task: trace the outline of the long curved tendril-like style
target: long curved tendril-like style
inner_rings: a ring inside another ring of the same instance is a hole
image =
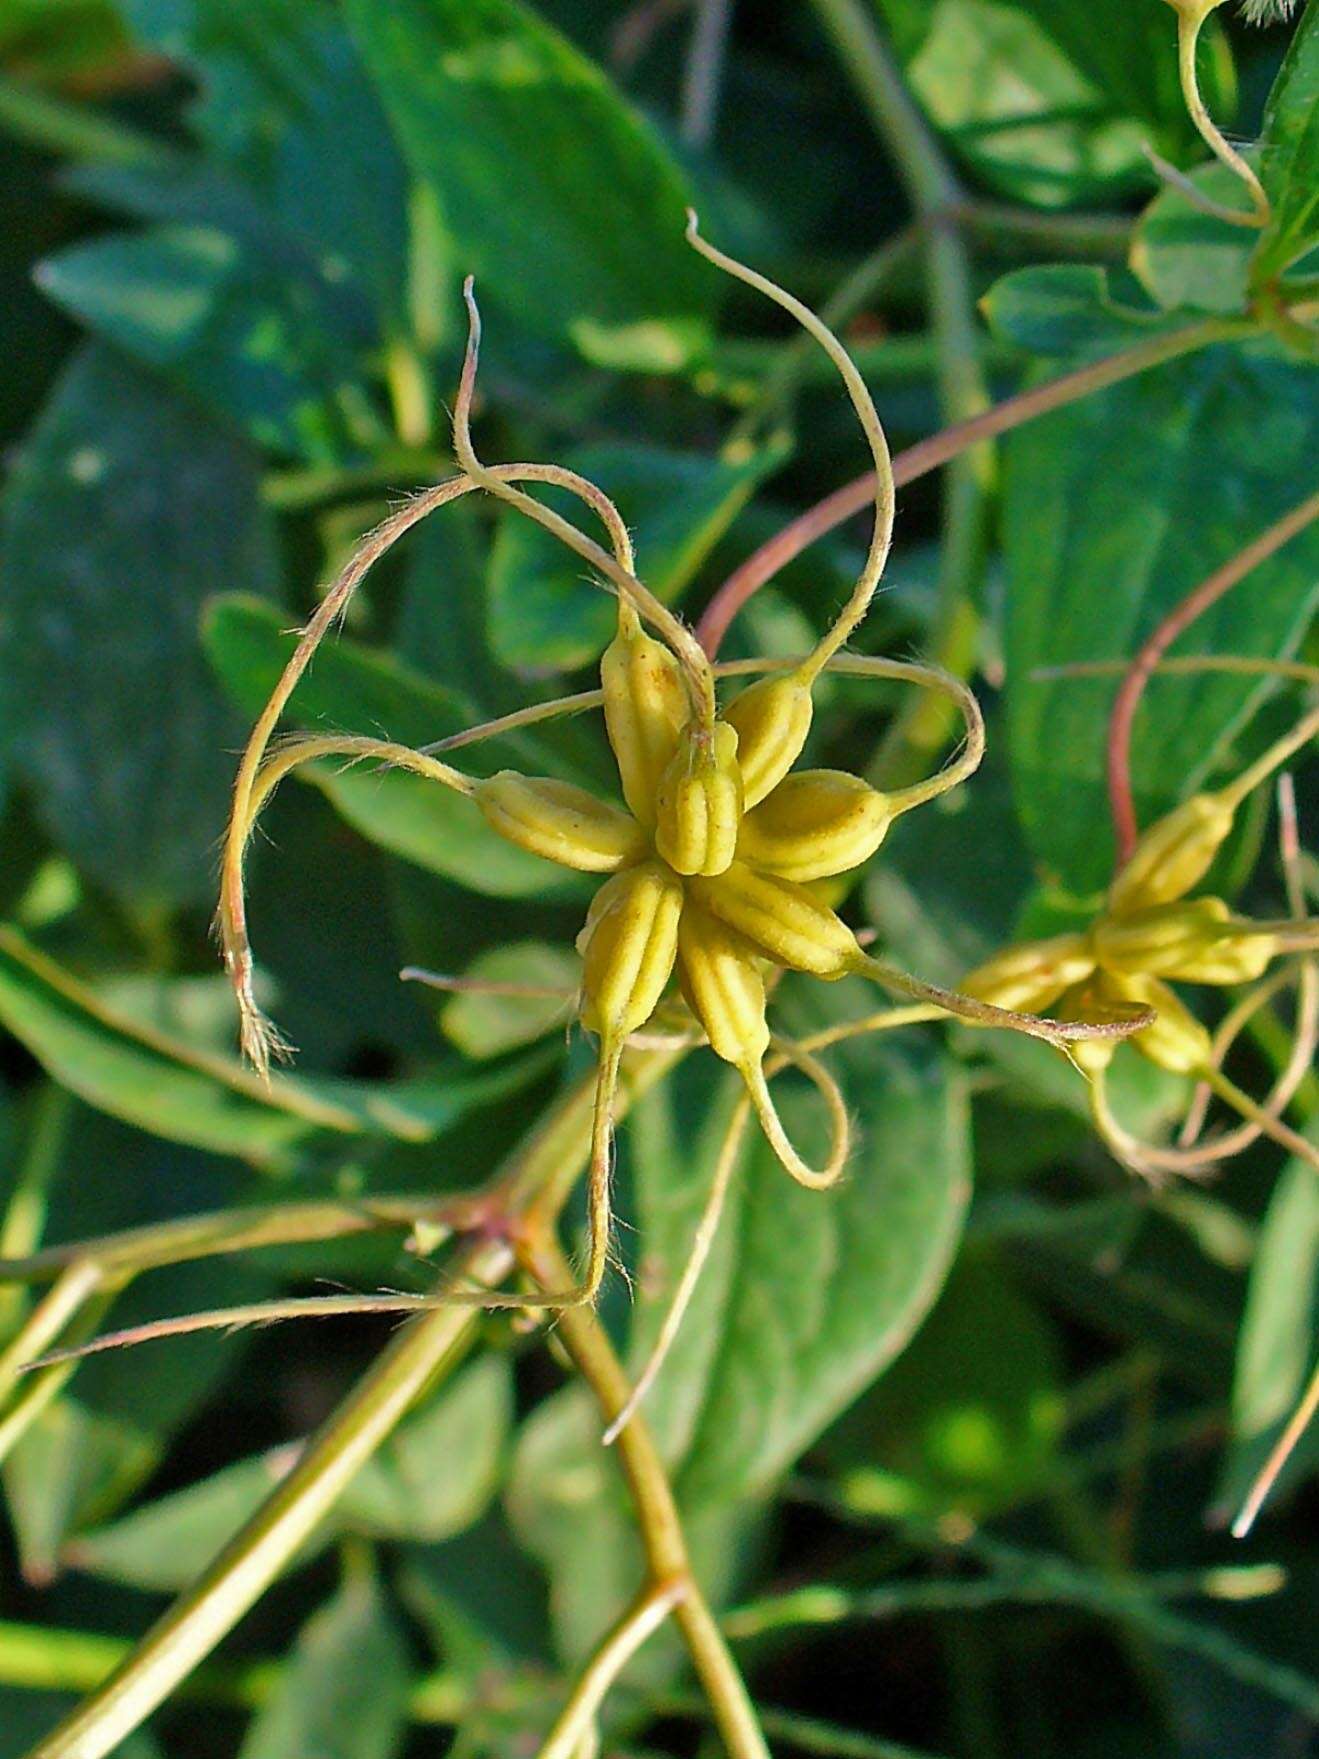
[[[744,1088],[732,1111],[717,1156],[712,1179],[687,1258],[654,1343],[627,1400],[601,1437],[606,1447],[616,1440],[652,1388],[680,1330],[715,1239],[753,1108],[777,1159],[798,1183],[811,1190],[829,1189],[842,1174],[851,1148],[851,1130],[845,1101],[835,1077],[799,1042],[776,1036],[771,1042],[772,1056],[765,1067],[743,1072]],[[797,1067],[818,1089],[829,1113],[831,1145],[826,1165],[817,1171],[804,1164],[788,1138],[768,1090],[768,1081],[787,1066]]]
[[[602,1444],[608,1447],[617,1439],[650,1391],[678,1336],[717,1233],[725,1202],[739,1158],[751,1109],[751,1096],[745,1089],[738,1097],[721,1142],[711,1182],[684,1267],[662,1321],[654,1344],[634,1383],[628,1399],[603,1433]]]
[[[687,239],[694,249],[720,270],[752,287],[787,311],[820,345],[840,372],[872,453],[875,468],[874,523],[866,560],[848,601],[799,671],[802,683],[809,686],[864,619],[883,572],[891,545],[895,515],[895,488],[890,451],[876,408],[862,377],[837,338],[815,313],[771,280],[714,247],[700,236],[696,212],[688,209]]]
[[[809,1190],[826,1190],[835,1185],[842,1174],[851,1150],[851,1130],[846,1105],[839,1083],[817,1058],[790,1039],[776,1036],[770,1041],[774,1057],[770,1064],[753,1063],[741,1071],[761,1128],[777,1159],[794,1181]],[[804,1161],[789,1138],[770,1093],[769,1079],[786,1066],[796,1067],[817,1088],[828,1114],[830,1134],[829,1154],[822,1168],[812,1168]]]
[[[244,880],[245,855],[256,820],[252,804],[258,773],[281,715],[325,635],[342,616],[365,575],[405,533],[437,509],[483,486],[469,476],[456,476],[416,496],[370,532],[359,543],[301,633],[297,645],[250,734],[235,777],[230,817],[225,837],[217,927],[239,1009],[243,1053],[260,1073],[267,1074],[272,1058],[286,1056],[290,1048],[259,1007],[254,992],[254,965],[247,925]],[[621,566],[631,568],[631,541],[617,508],[597,486],[562,466],[529,463],[496,467],[493,474],[503,480],[530,480],[560,486],[576,494],[599,515],[607,530]]]
[[[1285,1465],[1306,1430],[1319,1412],[1319,1365],[1317,1365],[1297,1406],[1252,1485],[1231,1527],[1232,1536],[1239,1539],[1247,1536]]]
[[[716,712],[713,675],[708,658],[688,627],[637,578],[630,561],[626,564],[609,554],[556,512],[515,488],[504,471],[484,465],[475,452],[470,435],[470,419],[482,330],[471,275],[464,280],[463,293],[468,313],[469,333],[453,420],[454,447],[458,461],[471,479],[545,528],[592,565],[613,584],[622,599],[649,622],[667,642],[681,666],[697,724],[712,727]]]
[[[1179,76],[1183,98],[1192,121],[1201,137],[1215,157],[1240,180],[1248,192],[1253,210],[1245,213],[1214,202],[1213,210],[1218,218],[1237,226],[1259,229],[1267,225],[1271,216],[1271,203],[1255,171],[1227,140],[1210,116],[1199,88],[1196,62],[1199,39],[1205,20],[1221,0],[1196,0],[1192,3],[1174,1],[1177,14]]]

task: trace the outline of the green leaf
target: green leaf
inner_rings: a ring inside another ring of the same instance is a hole
[[[368,397],[348,338],[339,328],[326,283],[284,261],[259,255],[253,243],[209,225],[162,225],[134,235],[113,235],[78,245],[42,262],[35,273],[39,286],[65,310],[140,361],[169,375],[211,408],[242,426],[260,445],[315,461],[334,461],[354,449],[351,425]]]
[[[403,1424],[365,1466],[344,1497],[337,1519],[347,1530],[372,1537],[440,1542],[471,1527],[486,1510],[497,1487],[513,1418],[513,1389],[509,1359],[489,1352],[466,1368],[423,1409]]]
[[[512,1395],[508,1361],[491,1355],[467,1368],[400,1428],[393,1440],[354,1478],[333,1514],[296,1561],[302,1564],[338,1535],[439,1541],[460,1532],[481,1517],[494,1491],[510,1424]],[[159,1497],[113,1523],[79,1536],[66,1550],[66,1562],[105,1579],[149,1590],[173,1590],[191,1581],[291,1469],[299,1451],[297,1443],[242,1460],[187,1488]]]
[[[1106,885],[1113,864],[1104,775],[1105,732],[1116,679],[1036,678],[1037,668],[1131,656],[1157,623],[1196,585],[1296,503],[1319,446],[1319,410],[1309,373],[1242,350],[1217,348],[1082,400],[1019,431],[1007,448],[1006,530],[1009,583],[1006,622],[1008,736],[1018,807],[1030,847],[1050,878],[1083,895]],[[1133,745],[1133,782],[1141,820],[1146,823],[1200,783],[1269,688],[1268,683],[1229,675],[1153,679],[1137,721]],[[1292,652],[1319,597],[1319,528],[1297,536],[1201,618],[1178,651],[1275,656]]]
[[[1259,172],[1273,207],[1271,222],[1261,239],[1254,265],[1254,277],[1258,283],[1283,272],[1319,242],[1319,5],[1309,0],[1273,87],[1266,106],[1259,158]]]
[[[411,328],[417,339],[431,345],[439,338],[451,300],[435,303],[436,278],[450,291],[452,271],[427,260],[426,241],[412,233],[408,176],[382,107],[335,9],[321,0],[124,0],[124,13],[141,39],[194,72],[202,92],[189,117],[215,163],[231,170],[302,247],[317,279],[359,292],[374,307],[378,327],[390,337]]]
[[[439,784],[401,772],[348,769],[328,761],[300,772],[322,789],[345,819],[372,842],[423,867],[492,896],[513,897],[580,889],[579,877],[510,843],[493,831],[470,801]],[[461,698],[384,654],[344,639],[327,639],[288,705],[290,716],[306,728],[383,737],[404,744],[425,745],[473,723],[475,716]],[[245,595],[230,594],[208,606],[203,628],[204,647],[227,693],[250,717],[260,713],[298,639],[275,609]],[[461,764],[475,774],[490,774],[500,763],[475,748],[460,754]]]
[[[1125,301],[1113,287],[1111,273],[1101,266],[1076,264],[1055,264],[1019,269],[999,278],[979,303],[995,334],[1033,353],[1045,356],[1104,356],[1130,346],[1170,326],[1159,310]]]
[[[875,0],[890,26],[913,89],[958,155],[978,176],[1021,201],[1047,207],[1091,198],[1149,178],[1141,144],[1149,138],[1175,158],[1192,138],[1178,94],[1173,21],[1150,6],[1123,5],[1107,9],[1100,29],[1088,0]],[[1218,108],[1232,77],[1220,34],[1205,37],[1212,44],[1210,89]]]
[[[144,1025],[120,1012],[10,928],[0,927],[0,1020],[58,1080],[90,1104],[153,1133],[278,1170],[302,1143],[317,1132],[367,1133],[423,1142],[450,1125],[470,1106],[492,1101],[523,1081],[540,1062],[475,1074],[463,1068],[389,1085],[354,1080],[281,1075],[266,1082],[233,1059]]]
[[[29,1583],[48,1583],[58,1575],[65,1541],[89,1506],[114,1496],[120,1483],[130,1488],[149,1474],[159,1460],[161,1449],[140,1427],[89,1409],[73,1399],[61,1398],[44,1411],[13,1449],[3,1468],[5,1497],[17,1544],[23,1576]]]
[[[1293,1159],[1279,1178],[1268,1206],[1251,1271],[1238,1344],[1232,1396],[1231,1442],[1221,1473],[1217,1497],[1229,1515],[1234,1514],[1302,1396],[1313,1368],[1316,1340],[1319,1336],[1319,1184],[1311,1167]],[[1293,1453],[1283,1474],[1283,1485],[1296,1483],[1319,1461],[1319,1427],[1312,1425]]]
[[[571,1015],[581,979],[581,962],[570,949],[543,942],[526,941],[494,949],[479,956],[464,975],[481,983],[527,985],[565,993],[541,995],[513,995],[475,991],[458,993],[444,1005],[441,1015],[441,1027],[452,1042],[470,1058],[490,1058],[536,1040],[564,1024]]]
[[[330,1602],[303,1627],[273,1696],[254,1720],[240,1750],[240,1759],[389,1759],[398,1750],[407,1728],[410,1673],[406,1646],[374,1576],[357,1568]]]
[[[0,566],[7,584],[1,655],[9,679],[17,760],[44,824],[94,880],[144,907],[210,895],[215,840],[225,818],[237,726],[207,674],[197,639],[198,610],[205,597],[236,579],[272,591],[277,577],[273,532],[259,502],[253,460],[243,446],[157,382],[98,346],[76,353],[26,446],[9,494]]]
[[[858,1146],[847,1180],[827,1194],[794,1186],[757,1131],[750,1131],[718,1238],[676,1348],[654,1389],[648,1413],[670,1458],[679,1463],[677,1482],[685,1503],[694,1506],[745,1498],[766,1489],[840,1411],[902,1351],[923,1319],[943,1282],[960,1232],[970,1187],[966,1100],[950,1064],[938,1057],[873,1043],[834,1055],[856,1123]],[[736,1086],[731,1078],[716,1081],[704,1058],[646,1098],[631,1120],[640,1232],[644,1251],[632,1364],[638,1366],[686,1258]],[[781,1106],[793,1137],[818,1153],[816,1107],[782,1077]],[[816,993],[797,1002],[803,1018],[814,1019],[824,1004]]]
[[[762,478],[782,461],[781,449],[764,449],[737,463],[643,444],[585,446],[567,455],[563,462],[600,486],[618,505],[633,537],[639,575],[661,599],[671,602],[685,589]],[[610,640],[617,614],[612,594],[584,582],[582,561],[543,529],[514,510],[502,515],[490,562],[490,640],[493,651],[506,666],[536,671],[576,669],[596,658]],[[542,498],[566,515],[580,521],[580,503],[563,492],[550,491]]]
[[[1184,309],[1228,315],[1244,312],[1248,305],[1248,281],[1254,234],[1195,209],[1179,191],[1170,188],[1162,192],[1142,215],[1134,233],[1130,256],[1131,267],[1152,297],[1166,310]],[[1245,212],[1242,182],[1229,169],[1216,163],[1192,174],[1191,183],[1210,199]]]
[[[348,20],[415,174],[433,191],[460,258],[521,323],[544,334],[568,336],[586,355],[602,364],[661,371],[677,369],[702,341],[715,280],[683,242],[683,211],[690,198],[683,178],[657,137],[592,64],[529,9],[510,0],[349,0]]]
[[[955,1513],[975,1521],[1032,1493],[1056,1457],[1063,1424],[1061,1351],[1053,1327],[995,1263],[974,1259],[960,1264],[913,1344],[881,1381],[822,1439],[820,1451],[829,1468],[848,1475],[850,1496],[861,1490],[872,1513],[887,1504],[892,1513],[941,1518]]]

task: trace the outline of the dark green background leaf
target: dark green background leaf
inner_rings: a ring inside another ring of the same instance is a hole
[[[357,41],[418,177],[434,191],[464,267],[477,272],[479,287],[533,329],[571,338],[589,357],[605,364],[673,371],[702,340],[714,279],[683,242],[684,179],[658,139],[591,63],[534,13],[512,0],[350,0],[347,11]]]
[[[1112,868],[1104,778],[1104,733],[1115,680],[1033,679],[1037,667],[1129,656],[1157,623],[1196,584],[1296,502],[1306,465],[1319,451],[1319,410],[1311,375],[1258,353],[1216,349],[1146,374],[1032,424],[1014,436],[1007,449],[1006,526],[1009,585],[1006,625],[1008,735],[1019,811],[1033,852],[1049,874],[1081,894],[1105,884]],[[1209,675],[1153,680],[1138,719],[1133,746],[1133,782],[1145,821],[1191,790],[1269,687],[1255,680]],[[1206,614],[1176,651],[1276,655],[1292,651],[1319,597],[1319,533],[1312,527],[1261,566]]]
[[[143,907],[210,895],[213,847],[224,823],[237,726],[206,671],[196,632],[201,604],[213,592],[241,581],[249,590],[273,591],[277,573],[272,531],[257,495],[255,461],[243,445],[161,384],[98,346],[77,353],[29,442],[8,494],[0,565],[6,582],[0,652],[12,692],[18,762],[44,823],[90,877]]]
[[[903,1349],[933,1301],[947,1272],[970,1191],[965,1095],[945,1061],[922,1051],[870,1045],[841,1057],[846,1092],[856,1119],[858,1147],[844,1184],[824,1194],[793,1186],[753,1126],[722,1227],[677,1348],[654,1390],[650,1414],[670,1458],[682,1462],[677,1481],[687,1504],[726,1503],[766,1489],[839,1411]],[[711,1071],[705,1058],[644,1102],[633,1118],[640,1231],[645,1247],[636,1347],[643,1355],[668,1295],[685,1262],[731,1098],[729,1081],[715,1082],[719,1100],[698,1112],[700,1136],[690,1109],[711,1092]],[[801,1095],[787,1091],[782,1106],[795,1133],[817,1120]]]

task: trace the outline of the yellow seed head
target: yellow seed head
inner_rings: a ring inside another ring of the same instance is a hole
[[[1129,1042],[1157,1066],[1174,1073],[1193,1074],[1205,1067],[1211,1056],[1210,1033],[1169,987],[1157,978],[1147,976],[1111,977],[1109,982],[1115,994],[1132,1003],[1155,1010],[1156,1018],[1151,1025],[1134,1034]]]
[[[777,964],[833,980],[856,968],[864,957],[852,933],[839,917],[803,886],[756,870],[736,860],[723,875],[688,882],[697,902],[751,944],[751,948]]]
[[[1217,795],[1203,794],[1192,797],[1149,828],[1139,841],[1129,860],[1114,879],[1109,892],[1109,909],[1114,916],[1181,898],[1206,874],[1234,822],[1234,808]]]
[[[655,799],[660,777],[673,756],[689,710],[679,664],[668,648],[643,630],[636,615],[621,606],[618,633],[601,658],[601,676],[607,732],[619,769],[624,799],[636,819],[649,830],[655,825]]]
[[[661,862],[650,860],[619,873],[600,889],[578,945],[584,956],[581,1016],[584,1025],[614,1045],[644,1025],[654,1011],[673,970],[683,898],[682,884]]]
[[[963,978],[959,987],[967,995],[999,1007],[1033,1013],[1046,1011],[1067,990],[1084,982],[1094,970],[1095,960],[1083,934],[1067,934],[1040,941],[1025,942],[1007,947]]]
[[[1114,972],[1174,978],[1192,982],[1223,984],[1251,981],[1261,975],[1278,949],[1275,935],[1235,921],[1225,900],[1208,897],[1156,906],[1117,917],[1099,919],[1091,933],[1097,961]]]
[[[761,1062],[769,1044],[764,976],[755,955],[746,942],[708,912],[688,901],[683,911],[679,931],[679,972],[684,994],[708,1036],[715,1053],[738,1068]]]
[[[840,771],[820,769],[797,772],[786,776],[766,799],[743,819],[737,847],[738,857],[798,883],[843,873],[866,862],[881,844],[893,816],[890,801],[859,778]]]
[[[529,777],[507,770],[476,784],[472,795],[489,824],[510,842],[562,865],[587,872],[610,873],[641,857],[647,844],[642,829],[630,815],[574,785],[551,778]]]
[[[676,872],[688,875],[717,875],[723,873],[733,861],[742,814],[742,781],[738,760],[738,734],[728,723],[717,721],[711,739],[688,727],[660,780],[656,801],[656,849]]]
[[[811,723],[814,708],[809,688],[792,676],[765,679],[749,687],[733,700],[724,717],[737,731],[746,811],[754,807],[778,785],[801,754]]]

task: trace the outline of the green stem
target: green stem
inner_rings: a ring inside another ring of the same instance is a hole
[[[927,281],[933,327],[939,347],[940,410],[948,425],[968,420],[988,408],[989,394],[982,369],[969,254],[950,210],[960,197],[956,178],[940,146],[910,94],[863,0],[813,0],[816,12],[830,34],[879,135],[892,153],[916,212],[925,225]],[[944,485],[944,526],[936,612],[930,640],[931,659],[963,678],[974,668],[979,621],[973,600],[986,555],[987,498],[993,460],[983,444],[959,459]],[[946,703],[930,697],[914,703],[894,721],[872,767],[872,777],[881,787],[898,786],[924,773],[949,736],[952,720]]]
[[[26,1759],[102,1759],[172,1694],[243,1616],[301,1547],[364,1462],[374,1453],[419,1395],[456,1362],[481,1315],[475,1307],[430,1308],[409,1322],[310,1442],[295,1467],[204,1573],[81,1706],[30,1752]],[[595,1077],[589,1077],[570,1092],[512,1158],[485,1195],[497,1193],[510,1220],[534,1207],[541,1226],[551,1222],[581,1173],[587,1152]],[[617,1101],[619,1114],[681,1058],[681,1051],[629,1053],[625,1058]],[[445,1287],[455,1274],[495,1285],[510,1269],[513,1255],[502,1244],[476,1247],[445,1271]]]
[[[194,1587],[182,1595],[110,1677],[28,1753],[28,1759],[104,1759],[175,1690],[245,1614],[316,1528],[349,1483],[423,1391],[461,1351],[479,1316],[467,1308],[438,1308],[424,1313],[404,1327],[312,1440],[290,1474],[221,1552]],[[468,1253],[463,1273],[482,1281],[496,1281],[507,1269],[511,1256],[504,1247],[485,1246]]]
[[[666,1472],[643,1415],[635,1412],[616,1440],[617,1453],[628,1482],[653,1588],[684,1583],[685,1593],[673,1613],[731,1759],[771,1759],[754,1707],[723,1635],[692,1573],[680,1519]],[[584,1307],[565,1309],[558,1315],[558,1332],[580,1374],[595,1394],[606,1424],[614,1423],[632,1394],[630,1382],[594,1310]],[[570,1269],[552,1239],[532,1235],[520,1252],[525,1267],[543,1286],[561,1286]]]
[[[430,485],[456,469],[451,457],[437,449],[391,449],[360,464],[314,466],[266,471],[259,486],[263,503],[278,512],[298,512],[342,499],[377,493],[385,494]]]
[[[786,346],[780,342],[723,345],[716,353],[711,369],[718,375],[721,360],[746,361],[750,370],[767,357],[772,362],[748,404],[726,438],[722,452],[736,457],[769,420],[777,416],[802,382],[832,382],[837,367],[820,353],[810,336],[803,333]],[[885,241],[846,277],[820,311],[821,320],[833,331],[841,328],[885,286],[897,269],[907,262],[918,242],[917,230],[909,226]],[[928,371],[933,361],[927,338],[895,337],[869,347],[853,348],[849,351],[864,379],[885,377],[896,364],[900,376]],[[736,379],[736,364],[726,377]]]

